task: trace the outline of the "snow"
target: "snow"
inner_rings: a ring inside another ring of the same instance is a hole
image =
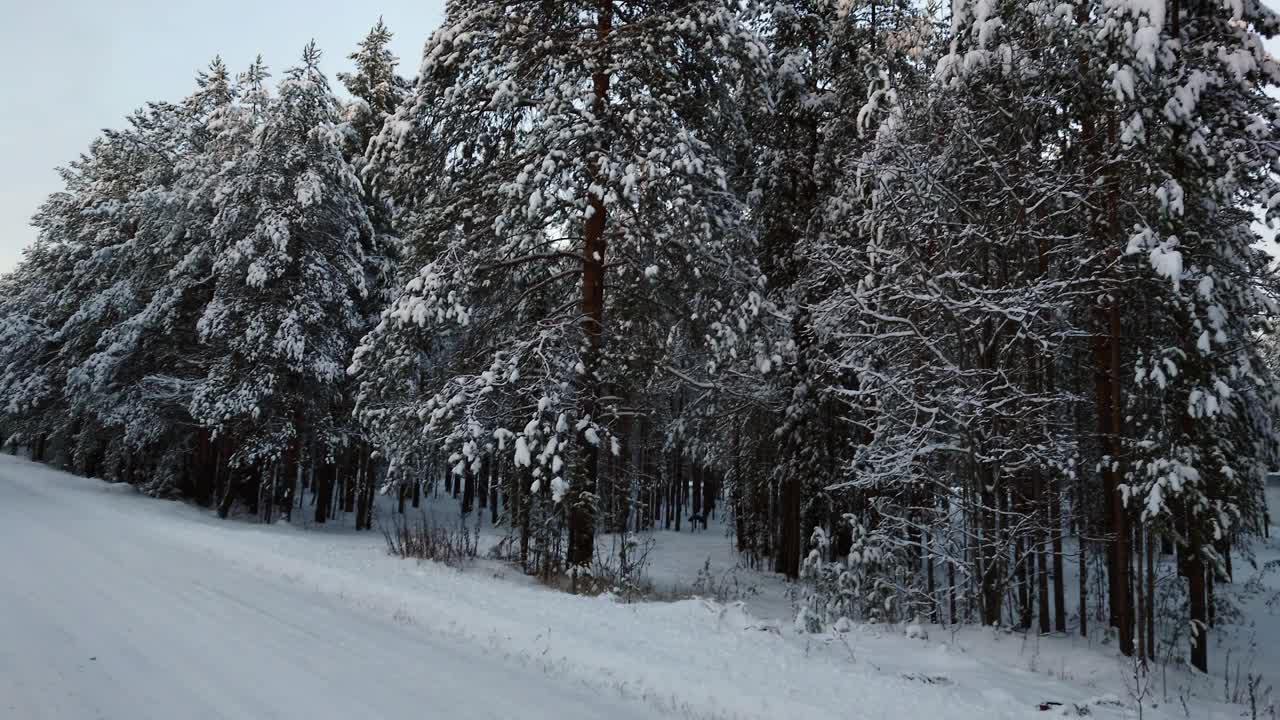
[[[1171,280],[1176,293],[1183,274],[1183,257],[1180,251],[1176,249],[1179,244],[1176,237],[1169,237],[1150,250],[1149,259],[1152,269],[1159,275]]]
[[[8,574],[0,592],[0,717],[39,720],[182,718],[399,718],[428,712],[439,717],[647,718],[652,714],[620,693],[595,693],[581,683],[557,682],[545,668],[513,660],[480,645],[460,640],[445,627],[417,626],[411,608],[398,615],[393,607],[341,590],[354,585],[350,571],[326,570],[284,550],[300,538],[247,528],[215,527],[176,505],[166,513],[138,496],[6,458],[0,469],[0,520],[5,526],[0,562]],[[273,553],[272,539],[283,546]]]
[[[1132,68],[1128,66],[1122,67],[1114,67],[1113,86],[1117,102],[1122,104],[1128,99],[1135,97],[1135,86],[1136,82]]]
[[[649,576],[659,591],[702,590],[703,598],[633,604],[554,592],[496,561],[479,561],[466,571],[389,557],[376,533],[219,521],[203,509],[144,498],[128,489],[67,475],[17,458],[0,456],[0,564],[7,572],[0,594],[0,718],[245,718],[455,717],[644,718],[954,718],[958,720],[1063,716],[1084,707],[1096,718],[1133,718],[1135,707],[1125,685],[1132,671],[1111,645],[1092,640],[974,627],[953,629],[916,622],[904,627],[842,623],[840,632],[806,635],[791,627],[793,587],[774,576],[739,567],[729,539],[714,524],[708,532],[643,534],[638,539],[655,542]],[[1191,676],[1174,668],[1144,718],[1183,718],[1178,693],[1189,687],[1192,718],[1238,718],[1240,707],[1221,704],[1221,678]],[[1256,647],[1245,668],[1274,681],[1280,668],[1279,652],[1265,641],[1280,625],[1265,609],[1252,615],[1254,625],[1220,639],[1214,655],[1222,663],[1224,643]],[[1263,547],[1259,560],[1280,557],[1280,546]],[[718,582],[699,582],[700,570]]]
[[[515,443],[515,452],[513,461],[516,466],[521,467],[529,467],[531,464],[531,456],[528,444],[524,436],[517,436]]]

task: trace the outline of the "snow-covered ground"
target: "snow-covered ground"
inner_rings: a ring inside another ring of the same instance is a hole
[[[378,534],[217,521],[200,509],[142,498],[126,488],[74,477],[7,455],[0,466],[0,719],[79,718],[577,718],[850,718],[857,720],[1032,718],[1087,712],[1091,718],[1137,717],[1128,667],[1110,647],[1068,638],[1026,636],[989,630],[928,628],[928,639],[908,639],[895,627],[857,627],[841,635],[799,635],[787,622],[786,585],[769,576],[733,568],[734,554],[722,533],[657,533],[652,565],[655,584],[690,589],[708,558],[718,577],[737,577],[742,604],[695,599],[627,605],[609,599],[572,596],[547,589],[496,563],[480,563],[466,571],[389,557]],[[1239,718],[1247,710],[1223,703],[1221,680],[1172,671],[1164,680],[1153,676],[1143,718]],[[1274,647],[1250,661],[1268,683],[1280,681]],[[1263,607],[1260,627],[1248,629],[1261,645],[1275,646],[1280,634]],[[1275,544],[1262,557],[1280,557]]]

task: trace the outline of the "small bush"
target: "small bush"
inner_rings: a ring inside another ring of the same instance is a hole
[[[655,598],[653,586],[646,576],[650,554],[656,544],[652,537],[642,540],[629,534],[623,538],[612,536],[612,549],[606,550],[597,543],[591,566],[571,567],[564,571],[556,570],[539,576],[544,585],[564,592],[589,596],[597,596],[609,593],[622,602],[633,602]]]
[[[479,534],[471,532],[464,526],[455,530],[433,526],[425,513],[414,523],[398,518],[393,518],[392,527],[383,527],[383,534],[390,554],[403,558],[412,558],[435,561],[461,570],[478,556]]]
[[[650,561],[650,555],[656,544],[653,538],[641,539],[630,533],[620,538],[614,535],[612,547],[608,553],[597,547],[588,583],[578,582],[579,593],[598,594],[604,592],[611,592],[624,602],[634,602],[645,598],[652,594],[653,588],[646,576]]]
[[[741,582],[738,573],[738,568],[730,568],[718,574],[712,569],[710,556],[708,557],[692,586],[692,591],[695,596],[711,599],[721,604],[746,600],[758,594],[758,588],[754,585]]]

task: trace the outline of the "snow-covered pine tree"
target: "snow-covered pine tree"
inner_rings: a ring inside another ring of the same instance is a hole
[[[52,301],[74,273],[74,258],[66,244],[54,238],[74,233],[73,229],[55,227],[63,221],[74,221],[75,216],[63,210],[73,205],[75,189],[81,183],[73,165],[61,171],[67,189],[51,196],[43,203],[35,221],[41,229],[34,244],[24,250],[23,259],[13,272],[5,275],[6,293],[4,298],[0,337],[5,342],[0,348],[0,394],[6,443],[13,453],[21,446],[30,448],[33,459],[42,459],[49,434],[62,425],[61,416],[49,412],[65,411],[65,404],[58,390],[64,369],[56,362],[54,338],[59,317],[52,312],[56,306]]]
[[[1039,3],[955,2],[950,41],[928,86],[895,83],[892,74],[872,90],[859,118],[875,140],[847,177],[845,192],[828,203],[828,230],[806,249],[816,270],[806,280],[818,291],[812,332],[828,350],[828,374],[847,379],[839,390],[859,446],[842,482],[858,507],[851,520],[864,551],[849,554],[846,586],[876,589],[859,599],[872,617],[944,616],[979,615],[985,624],[1003,622],[1006,596],[1018,598],[1009,615],[1017,625],[1030,622],[1035,594],[1043,623],[1049,620],[1044,550],[1055,531],[1048,522],[1047,479],[1063,474],[1073,453],[1059,395],[1052,387],[1054,349],[1070,334],[1062,312],[1076,282],[1068,260],[1078,248],[1080,232],[1071,228],[1075,186],[1055,160],[1064,122],[1055,103],[1067,83],[1061,28]],[[943,593],[933,571],[939,560],[947,571],[948,587]]]
[[[347,57],[355,63],[355,72],[337,74],[338,79],[353,97],[346,109],[346,121],[354,132],[354,156],[364,154],[370,140],[380,132],[386,119],[393,113],[412,89],[412,84],[396,72],[399,61],[388,47],[394,35],[381,18],[360,42],[357,50]]]
[[[264,69],[256,63],[242,81],[247,122],[255,122],[246,152],[216,177],[215,204],[217,213],[212,224],[214,292],[197,325],[201,340],[216,351],[210,369],[193,394],[192,415],[202,424],[235,443],[228,462],[265,486],[275,477],[273,465],[299,455],[307,442],[317,464],[332,468],[339,450],[349,445],[349,407],[345,400],[344,368],[364,323],[359,308],[366,295],[362,250],[372,230],[363,203],[362,186],[343,155],[337,131],[341,108],[317,65],[321,52],[309,42],[299,65],[288,70],[275,98],[268,98],[263,88]],[[234,490],[227,488],[219,509],[225,513]]]
[[[499,453],[542,494],[568,507],[568,564],[582,567],[592,560],[600,447],[607,448],[631,382],[626,370],[636,362],[660,369],[669,364],[667,338],[678,329],[698,338],[699,328],[723,313],[726,282],[747,278],[743,205],[729,188],[733,154],[723,141],[740,121],[738,88],[754,78],[765,52],[730,0],[631,2],[624,0],[583,0],[543,4],[458,0],[448,4],[446,25],[428,43],[414,94],[390,119],[371,150],[378,178],[399,205],[402,230],[411,241],[411,279],[376,331],[364,341],[352,369],[361,377],[360,416],[394,457],[426,452],[443,440],[458,475],[478,472],[488,453]]]
[[[359,44],[357,51],[347,57],[355,63],[355,72],[338,74],[338,78],[352,95],[343,112],[342,134],[344,151],[358,176],[362,176],[367,166],[366,153],[372,139],[381,131],[386,120],[402,102],[413,86],[397,73],[398,59],[388,48],[393,35],[380,18],[376,24]],[[372,229],[363,252],[366,273],[367,297],[361,308],[367,330],[377,325],[381,311],[393,300],[400,285],[399,274],[403,251],[402,244],[393,227],[393,212],[389,199],[370,184],[364,184],[364,198]],[[370,478],[364,478],[359,494],[357,529],[369,526],[374,488]]]
[[[136,468],[131,456],[139,447],[127,444],[123,431],[125,409],[115,396],[80,392],[78,367],[94,354],[104,333],[146,304],[151,288],[140,282],[140,272],[150,252],[148,237],[167,210],[168,190],[177,176],[174,159],[185,150],[186,116],[180,107],[165,103],[152,103],[131,115],[126,129],[106,132],[81,159],[62,172],[67,188],[44,204],[33,222],[40,230],[40,238],[16,274],[25,279],[28,305],[19,324],[36,333],[25,347],[13,346],[4,391],[13,412],[25,416],[37,456],[43,456],[46,443],[55,445],[61,461],[83,471],[97,471],[106,460],[112,473],[127,477]]]
[[[212,459],[191,457],[201,446],[189,412],[192,389],[208,368],[208,352],[196,336],[195,323],[212,290],[209,280],[213,256],[207,232],[213,217],[209,178],[221,169],[242,143],[223,137],[223,127],[236,110],[233,104],[236,93],[224,64],[217,58],[197,76],[197,91],[177,107],[173,139],[166,161],[171,171],[165,183],[153,183],[137,198],[139,221],[132,252],[112,254],[118,273],[128,276],[138,305],[134,313],[101,331],[94,353],[72,370],[66,392],[74,405],[123,436],[124,448],[152,458],[151,473],[144,488],[157,493],[181,492],[207,504],[212,488],[205,465],[214,464]],[[83,439],[81,452],[90,468],[96,465],[101,449]],[[139,151],[154,151],[156,142],[138,146]]]
[[[779,489],[782,505],[779,549],[775,555],[775,569],[797,578],[806,539],[820,525],[835,539],[830,552],[841,555],[850,533],[842,517],[846,509],[827,489],[835,483],[848,454],[849,436],[835,419],[840,416],[830,391],[842,381],[817,359],[823,350],[815,346],[810,308],[831,289],[811,281],[814,257],[805,250],[827,229],[828,205],[841,182],[851,176],[871,137],[860,130],[858,108],[888,83],[911,87],[923,77],[921,61],[932,35],[925,8],[907,0],[839,3],[801,1],[773,3],[762,16],[763,34],[771,49],[774,78],[770,92],[752,116],[752,148],[757,169],[753,194],[761,236],[760,263],[768,279],[768,299],[777,322],[764,336],[766,364],[763,403],[770,417],[753,425],[767,436],[752,439],[751,444],[768,443],[776,460],[746,469],[756,484],[769,481]],[[744,497],[761,493],[744,488]],[[756,515],[763,508],[742,508]]]
[[[344,148],[358,174],[362,174],[367,163],[365,155],[371,141],[381,131],[386,120],[403,101],[412,88],[411,83],[396,72],[399,61],[388,47],[393,35],[380,19],[359,44],[357,51],[348,56],[356,65],[353,73],[339,73],[338,78],[353,96],[344,109]],[[370,264],[371,299],[375,315],[391,300],[398,283],[395,278],[400,251],[399,242],[391,229],[391,210],[385,199],[376,197],[370,188],[366,188],[367,203],[375,229],[373,242],[365,253]]]
[[[1110,53],[1105,81],[1112,100],[1104,111],[1108,170],[1106,245],[1115,265],[1111,286],[1141,302],[1123,325],[1134,350],[1122,357],[1133,365],[1118,372],[1125,415],[1134,419],[1126,440],[1121,495],[1146,528],[1176,543],[1187,584],[1192,664],[1208,670],[1206,631],[1213,619],[1213,582],[1228,575],[1230,546],[1258,532],[1265,473],[1276,466],[1279,441],[1273,412],[1280,402],[1274,371],[1262,358],[1260,338],[1276,314],[1276,278],[1252,228],[1255,208],[1264,208],[1270,223],[1280,202],[1280,186],[1273,175],[1280,167],[1280,105],[1264,91],[1280,79],[1280,67],[1264,48],[1264,39],[1280,33],[1280,17],[1259,1],[1203,3],[1174,0],[1168,3],[1118,2],[1105,4],[1098,13],[1099,41]],[[1154,657],[1154,636],[1149,626],[1132,630]],[[1130,552],[1119,576],[1142,575]],[[1126,614],[1155,612],[1129,599]]]

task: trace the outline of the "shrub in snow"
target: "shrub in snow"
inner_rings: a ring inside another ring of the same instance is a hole
[[[418,521],[412,522],[393,516],[391,527],[384,527],[383,532],[389,553],[400,557],[433,560],[461,570],[478,556],[479,535],[468,530],[464,525],[455,530],[433,525],[425,512]]]
[[[803,562],[801,576],[808,586],[796,618],[798,627],[802,624],[806,632],[819,632],[828,625],[842,619],[857,618],[873,622],[894,621],[899,588],[890,575],[897,562],[892,553],[893,547],[875,533],[868,531],[867,525],[850,513],[844,517],[850,528],[852,539],[848,556],[842,560],[826,561],[832,540],[822,528],[815,528],[811,538],[813,548]]]

